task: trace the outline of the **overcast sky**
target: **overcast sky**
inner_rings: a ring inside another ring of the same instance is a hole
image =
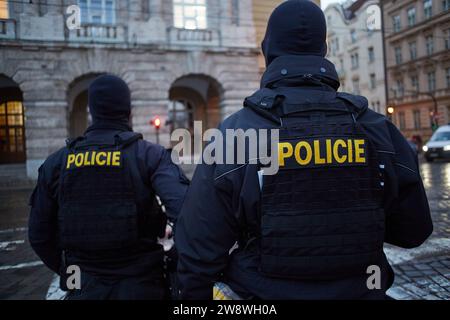
[[[329,4],[338,2],[339,3],[345,2],[342,0],[321,0],[321,5],[322,9],[325,9]]]

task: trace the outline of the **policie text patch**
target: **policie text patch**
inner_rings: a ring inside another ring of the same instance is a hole
[[[87,152],[75,153],[71,153],[67,156],[65,168],[70,169],[86,167],[94,166],[103,167],[120,167],[122,160],[121,155],[121,151],[85,151]]]
[[[323,166],[350,166],[367,165],[367,142],[365,138],[345,137],[319,137],[310,139],[291,139],[278,142],[278,160],[280,169],[290,169],[307,168]]]

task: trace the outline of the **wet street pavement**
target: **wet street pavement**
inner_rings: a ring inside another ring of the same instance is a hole
[[[389,246],[385,246],[385,251],[395,270],[396,278],[394,285],[387,293],[396,299],[450,299],[450,162],[422,163],[421,171],[430,204],[434,226],[434,232],[428,241],[419,248],[408,250]],[[29,184],[14,183],[10,185],[0,185],[0,299],[45,299],[54,278],[54,274],[46,268],[30,248],[27,238],[28,201],[31,191]],[[55,282],[50,291],[54,291]]]

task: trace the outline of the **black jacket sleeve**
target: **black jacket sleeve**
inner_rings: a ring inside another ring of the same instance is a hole
[[[59,249],[57,241],[57,219],[58,205],[54,189],[58,179],[58,173],[59,167],[55,156],[51,156],[39,169],[39,174],[37,184],[30,199],[31,209],[29,219],[29,228],[28,232],[30,244],[36,253],[46,266],[56,273],[60,273],[62,251]]]
[[[177,225],[175,236],[175,243],[179,254],[178,269],[178,275],[180,283],[181,295],[182,299],[212,299],[212,289],[215,281],[217,281],[227,264],[229,251],[233,246],[237,239],[238,226],[237,219],[233,212],[237,211],[235,205],[240,192],[235,192],[231,182],[226,179],[215,178],[215,166],[202,164],[197,166],[191,185],[186,197]]]
[[[419,246],[429,237],[433,230],[432,222],[427,198],[419,171],[418,159],[405,139],[393,124],[389,122],[388,126],[395,151],[393,158],[393,168],[396,190],[394,190],[395,197],[391,202],[391,206],[387,209],[386,234],[386,242],[400,247],[411,248]]]
[[[179,167],[173,163],[169,151],[159,145],[145,141],[141,141],[138,150],[138,158],[143,168],[145,178],[159,197],[166,209],[167,218],[175,222],[183,204],[183,201],[189,185],[189,181]]]

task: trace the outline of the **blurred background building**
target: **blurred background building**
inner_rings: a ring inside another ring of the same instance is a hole
[[[280,1],[249,0],[107,0],[0,0],[0,163],[26,163],[28,177],[36,177],[37,168],[48,155],[63,145],[66,138],[81,135],[90,122],[87,107],[87,87],[96,76],[105,73],[117,74],[127,82],[132,92],[132,123],[134,130],[142,132],[146,138],[155,141],[155,130],[149,123],[153,117],[159,116],[162,124],[159,136],[161,144],[169,146],[169,133],[179,127],[192,128],[194,119],[203,121],[203,129],[217,126],[219,121],[242,106],[243,99],[258,87],[260,71],[258,65],[259,45],[256,39],[255,20],[258,24],[258,35],[265,26],[263,19]],[[66,26],[67,8],[76,3],[81,9],[81,29],[69,30]]]
[[[377,112],[384,114],[385,112],[386,100],[384,66],[383,41],[380,26],[368,27],[369,15],[376,15],[372,18],[377,21],[381,20],[381,13],[378,6],[379,0],[359,0],[355,1],[348,1],[344,3],[332,3],[324,10],[327,21],[328,29],[328,51],[327,58],[335,64],[340,80],[341,86],[339,90],[349,92],[367,97],[370,108]],[[370,9],[375,5],[378,7],[378,11],[373,13]]]
[[[450,0],[382,0],[384,27],[384,38],[386,54],[386,58],[388,97],[388,104],[391,108],[393,121],[408,139],[418,135],[424,143],[431,135],[435,126],[449,123],[450,119]]]

